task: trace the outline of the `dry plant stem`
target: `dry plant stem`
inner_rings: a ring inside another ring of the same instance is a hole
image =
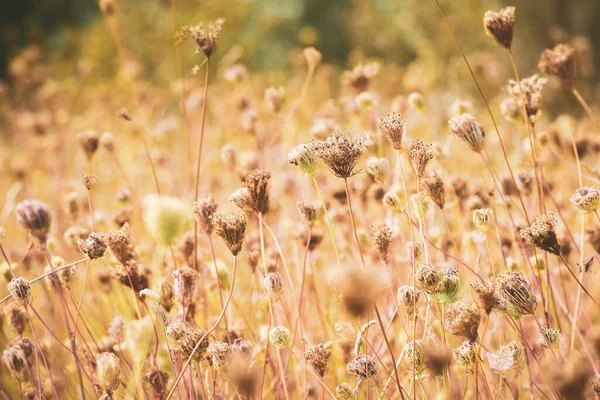
[[[513,171],[507,156],[506,150],[502,139],[496,122],[486,97],[483,92],[468,60],[464,52],[441,7],[439,0],[435,0],[439,13],[452,37],[468,69],[473,80],[490,116],[497,135],[504,159],[509,171],[514,186],[517,187]],[[521,195],[520,191],[518,191],[520,203],[525,214],[527,214],[526,208]]]
[[[556,256],[560,259],[567,269],[573,278],[586,295],[598,306],[600,306],[600,304],[596,300],[588,291],[583,285],[582,283],[577,277],[573,271],[572,271],[567,262],[562,255],[561,255]]]
[[[208,85],[210,70],[210,58],[206,58],[206,64],[204,86],[201,119],[201,126],[200,135],[197,158],[196,174],[195,183],[194,200],[198,201],[200,175],[202,156],[202,151],[207,107],[208,99]],[[194,269],[198,270],[197,248],[198,244],[198,224],[196,220],[194,220]]]
[[[233,256],[233,269],[232,276],[229,293],[222,311],[214,325],[199,339],[196,345],[192,351],[190,355],[184,364],[182,369],[175,381],[165,400],[169,400],[174,393],[175,389],[181,380],[195,353],[197,351],[204,339],[208,337],[218,326],[223,318],[232,297],[233,292],[234,288],[237,268],[237,256]]]
[[[327,223],[332,239],[336,256],[337,263],[339,268],[341,269],[341,261],[338,247],[336,237],[334,232],[333,225],[326,206],[318,183],[313,176],[312,180],[314,184],[317,194],[322,205]]]
[[[216,255],[212,239],[212,235],[207,234],[211,251],[213,262],[216,277],[221,307],[222,310],[224,307],[222,289],[217,266]],[[226,335],[229,343],[232,344],[230,335],[228,322],[227,315],[225,315],[224,320],[226,331]]]
[[[29,313],[29,310],[26,306],[26,314],[30,325],[32,329],[32,333],[36,344],[36,356],[38,388],[40,395],[40,399],[44,399],[43,395],[41,383],[41,378],[39,365],[38,352],[41,357],[48,374],[53,392],[57,399],[59,399],[58,393],[53,380],[51,372],[48,366],[47,361],[43,353],[42,346],[40,342],[38,337],[37,332],[33,324],[31,317]]]
[[[582,96],[576,88],[573,88],[571,91],[576,98],[580,104],[584,109],[596,127],[600,127],[600,125],[593,114],[593,113],[590,107]]]
[[[278,365],[280,372],[280,377],[281,385],[283,386],[284,394],[286,400],[289,400],[289,396],[287,388],[285,373],[281,357],[281,350],[278,348],[276,348],[276,352]],[[275,320],[274,314],[273,305],[272,301],[269,301],[269,308],[272,320]],[[292,343],[293,345],[293,340]]]
[[[366,265],[355,225],[354,216],[352,208],[351,195],[349,189],[348,182],[347,178],[344,178],[344,184],[346,193],[348,208],[349,213],[354,236],[359,252],[363,268],[366,268]],[[394,354],[391,346],[387,337],[386,331],[378,309],[376,304],[374,304],[374,307],[380,328],[385,341],[392,360],[392,364],[395,366],[396,362]],[[400,381],[397,370],[394,366],[394,372],[396,380],[397,385],[402,398],[404,398],[403,390]]]

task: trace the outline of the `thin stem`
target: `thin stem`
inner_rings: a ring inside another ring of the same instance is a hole
[[[336,238],[334,231],[332,222],[330,218],[329,214],[318,183],[314,177],[312,177],[312,180],[316,189],[317,194],[322,205],[327,223],[332,239],[336,256],[337,263],[339,268],[341,269],[341,263],[339,251]]]
[[[590,118],[597,127],[599,127],[600,125],[594,116],[590,106],[587,103],[576,88],[573,88],[572,91],[573,94],[584,109]]]

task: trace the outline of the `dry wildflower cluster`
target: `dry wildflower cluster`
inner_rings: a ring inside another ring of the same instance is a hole
[[[120,74],[128,79],[106,92],[55,80],[37,53],[22,53],[12,63],[32,69],[12,76],[0,112],[9,122],[1,139],[0,298],[0,393],[4,398],[275,399],[592,398],[600,395],[600,341],[596,260],[600,251],[600,202],[596,111],[577,90],[577,50],[568,43],[541,52],[537,73],[520,79],[512,48],[519,42],[517,7],[484,13],[482,31],[496,42],[493,48],[515,68],[498,67],[496,84],[479,93],[478,72],[443,94],[385,60],[366,60],[340,72],[313,46],[294,53],[288,80],[273,82],[236,61],[237,51],[219,46],[229,27],[223,20],[178,29],[173,41],[176,49],[194,57],[194,74],[183,69],[168,91],[139,75],[126,43],[118,39],[118,2],[100,1],[120,53]],[[577,118],[546,111],[543,98],[574,95],[586,112]],[[475,56],[467,54],[458,63],[468,72]],[[82,102],[89,106],[72,111],[69,105]]]

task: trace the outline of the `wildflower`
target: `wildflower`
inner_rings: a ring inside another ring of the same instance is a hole
[[[408,104],[413,108],[416,112],[421,113],[424,111],[425,105],[425,101],[424,97],[421,93],[417,92],[413,92],[411,93],[410,93],[407,99]]]
[[[474,343],[467,340],[462,343],[459,347],[453,350],[454,357],[458,366],[462,368],[465,372],[470,373],[474,373],[477,357],[477,355],[474,347]]]
[[[405,344],[403,351],[405,360],[411,367],[411,369],[414,364],[414,369],[417,374],[421,374],[426,368],[426,364],[425,360],[422,340],[415,340]]]
[[[347,372],[355,376],[360,379],[369,379],[377,376],[378,372],[378,367],[376,361],[372,357],[364,355],[359,355],[352,360],[346,367]]]
[[[15,346],[11,346],[3,351],[3,360],[10,375],[18,381],[20,382],[25,381],[28,376],[28,369],[26,357],[24,351],[19,347]]]
[[[96,355],[96,375],[99,385],[105,392],[109,394],[116,390],[120,385],[120,362],[118,357],[113,353],[104,352]]]
[[[192,210],[188,203],[180,199],[163,195],[151,194],[144,197],[144,221],[146,228],[153,238],[162,244],[166,246],[170,244],[174,238],[178,236],[183,228],[191,218],[192,214]]]
[[[320,169],[320,164],[319,159],[313,151],[309,145],[304,144],[300,144],[300,145],[293,147],[288,156],[288,161],[299,169],[301,173],[309,177],[314,177]]]
[[[398,302],[408,316],[412,316],[415,311],[415,305],[419,300],[420,296],[420,292],[415,292],[411,286],[404,285],[399,288],[397,294]]]
[[[483,283],[479,281],[475,281],[470,285],[474,292],[474,299],[478,306],[485,311],[488,316],[494,308],[495,309],[499,307],[502,308],[498,303],[494,286],[492,283]]]
[[[428,164],[433,158],[433,153],[431,149],[431,145],[426,143],[419,139],[415,139],[409,147],[408,153],[414,170],[417,177],[421,177],[425,175],[425,170]]]
[[[488,359],[490,367],[492,371],[501,375],[506,374],[511,369],[519,369],[525,364],[525,351],[522,345],[516,341],[512,341],[506,345],[502,346],[496,351],[488,353]]]
[[[20,277],[14,277],[8,285],[8,291],[14,300],[23,306],[27,306],[31,301],[30,297],[31,293],[31,287],[29,281],[24,278]]]
[[[350,400],[354,398],[354,393],[352,388],[348,383],[344,382],[336,386],[335,395],[336,393],[336,399],[341,400]]]
[[[581,212],[586,213],[595,212],[600,206],[600,191],[590,185],[589,187],[582,187],[576,190],[575,194],[571,197],[571,201]]]
[[[292,345],[292,340],[291,333],[289,329],[281,325],[272,328],[269,333],[269,339],[271,343],[279,349],[284,348],[288,348]]]
[[[302,52],[305,59],[309,68],[309,69],[313,69],[317,67],[321,62],[322,58],[322,53],[317,50],[313,47],[306,47],[308,48],[304,48]]]
[[[193,203],[193,215],[195,220],[199,223],[202,230],[208,235],[212,234],[213,228],[213,221],[212,219],[218,207],[218,204],[215,199],[213,195],[210,195],[205,198],[199,199]]]
[[[472,215],[473,222],[478,229],[482,232],[487,232],[493,220],[493,211],[487,207],[483,209],[477,209],[473,211],[473,217]]]
[[[519,318],[523,315],[532,314],[537,306],[537,301],[530,284],[524,276],[519,272],[512,272],[507,274],[499,274],[495,282],[495,288],[497,299],[507,313],[515,318]]]
[[[542,325],[541,331],[535,345],[536,347],[541,349],[548,348],[548,343],[555,353],[558,351],[560,343],[562,336],[561,332],[555,328],[549,328]]]
[[[558,242],[555,230],[556,220],[553,213],[551,211],[550,213],[544,214],[536,218],[530,227],[521,229],[519,232],[519,236],[527,243],[531,244],[541,249],[556,255],[560,255],[560,246]]]
[[[84,240],[80,238],[77,242],[79,248],[90,260],[94,260],[103,256],[106,250],[107,246],[103,233],[93,232]]]
[[[415,275],[416,282],[418,287],[427,293],[431,294],[435,292],[440,279],[440,275],[438,270],[432,265],[427,263],[423,263],[418,266],[416,270]]]
[[[230,213],[225,215],[217,214],[213,217],[213,222],[215,229],[215,233],[224,240],[229,249],[234,256],[237,256],[241,250],[245,238],[247,221],[244,215],[240,213]]]
[[[424,177],[423,181],[423,185],[429,197],[436,205],[441,211],[444,207],[445,203],[445,195],[444,182],[437,173],[434,171]]]
[[[93,131],[88,130],[88,131],[81,132],[77,134],[77,138],[82,149],[88,160],[91,160],[96,152],[99,146],[99,138],[97,133]]]
[[[48,206],[40,200],[23,200],[16,207],[16,215],[17,223],[24,229],[28,230],[34,238],[35,238],[43,245],[46,243],[50,229],[52,220],[52,214]]]
[[[91,190],[91,189],[97,182],[97,176],[93,174],[89,175],[81,175],[81,180],[83,184],[86,188],[87,190]]]
[[[538,68],[541,73],[547,74],[558,78],[563,89],[568,90],[572,89],[575,84],[576,75],[575,64],[575,49],[569,45],[559,44],[552,49],[546,49],[542,54],[538,64]]]
[[[454,302],[457,300],[460,283],[460,277],[456,268],[442,268],[439,272],[439,279],[433,296],[436,301],[441,304],[446,304]]]
[[[248,190],[252,202],[251,205],[254,211],[265,214],[268,210],[269,206],[270,185],[271,175],[269,172],[261,170],[251,170],[246,176],[244,180],[244,187]]]
[[[394,212],[398,213],[402,212],[403,206],[402,208],[402,203],[400,198],[396,192],[391,191],[389,192],[388,192],[384,195],[382,200],[385,207],[386,208],[391,211]]]
[[[339,130],[335,130],[330,137],[323,141],[312,139],[311,146],[313,151],[331,170],[336,177],[343,178],[348,178],[360,172],[354,170],[356,164],[358,160],[364,152],[373,142],[367,135],[357,136],[351,136],[344,134]]]
[[[207,349],[206,353],[210,360],[215,371],[222,373],[227,373],[229,365],[232,359],[233,353],[231,348],[228,343],[224,342],[213,342]]]
[[[331,349],[334,342],[328,341],[328,342],[316,345],[307,349],[304,354],[304,357],[308,364],[313,367],[318,374],[323,377],[327,374],[328,368],[329,360],[331,356]]]
[[[501,46],[507,49],[510,49],[512,43],[515,18],[515,7],[504,7],[499,12],[487,11],[485,14],[483,20],[483,24],[487,35],[492,38]]]
[[[383,261],[387,260],[388,256],[389,247],[391,242],[392,237],[392,233],[391,229],[384,224],[378,225],[371,225],[370,230],[371,238],[374,246],[378,253],[381,260]]]
[[[229,201],[237,208],[241,211],[248,213],[252,212],[253,208],[252,205],[252,201],[250,193],[248,189],[244,187],[236,190],[229,198]]]
[[[175,296],[184,307],[188,305],[192,302],[195,292],[196,284],[198,273],[187,266],[183,266],[177,270],[173,271],[172,275],[174,280],[174,292]]]
[[[452,134],[469,145],[472,150],[479,153],[483,150],[485,133],[481,126],[471,114],[466,113],[449,120],[449,129]]]
[[[446,315],[446,325],[451,333],[456,336],[465,336],[470,342],[475,342],[478,336],[478,332],[477,332],[480,320],[479,312],[477,307],[473,305],[469,305],[462,302],[449,305]]]
[[[367,161],[367,167],[366,169],[368,174],[371,175],[376,182],[384,182],[384,181],[389,169],[389,161],[385,158],[370,157]]]
[[[404,124],[405,126],[404,118],[399,114],[392,112],[384,118],[379,120],[379,128],[389,141],[396,150],[398,150],[402,148],[401,144],[404,133]]]
[[[27,313],[25,309],[20,303],[16,302],[10,302],[4,309],[4,313],[7,318],[9,327],[11,327],[18,335],[22,335],[25,330],[27,325],[28,319]]]
[[[319,216],[321,208],[320,203],[316,202],[302,201],[297,201],[297,208],[301,218],[308,228],[311,230]]]
[[[110,230],[105,236],[106,241],[108,246],[112,253],[119,262],[124,265],[133,258],[131,245],[130,242],[130,233],[129,224],[125,223],[119,230]]]
[[[368,90],[371,80],[379,73],[380,65],[376,62],[372,62],[365,64],[360,64],[354,67],[352,71],[344,71],[342,78],[344,85],[351,88],[358,93]]]
[[[268,272],[264,279],[265,290],[272,301],[277,301],[280,299],[283,292],[283,277],[281,273],[277,272]]]
[[[214,23],[210,23],[207,30],[202,24],[194,26],[186,26],[176,33],[176,40],[180,40],[185,38],[189,38],[195,41],[199,48],[207,58],[210,58],[216,51],[222,28],[225,19],[219,18],[214,21]]]
[[[192,357],[191,361],[198,364],[204,357],[209,346],[209,340],[206,334],[206,331],[201,328],[187,328],[181,338],[178,340],[179,348],[182,357],[186,360]]]
[[[527,116],[529,118],[529,122],[534,123],[542,112],[540,111],[542,100],[542,96],[541,91],[548,80],[535,74],[530,77],[522,79],[520,83],[514,80],[510,80],[506,88],[507,93],[510,95],[515,104],[518,113],[520,113],[524,103]]]

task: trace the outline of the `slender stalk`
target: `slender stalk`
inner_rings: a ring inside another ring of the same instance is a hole
[[[596,126],[597,127],[599,127],[600,125],[595,117],[592,112],[591,108],[584,99],[576,88],[573,88],[572,91],[573,94],[584,109],[590,118]]]
[[[327,208],[318,183],[313,176],[312,180],[314,184],[317,194],[322,205],[327,223],[332,239],[336,256],[337,263],[339,268],[341,269],[341,262],[340,258],[339,249],[334,231],[332,222],[328,212]]]
[[[221,307],[222,310],[224,307],[223,297],[221,283],[220,281],[218,268],[217,266],[216,255],[212,239],[212,235],[207,234],[211,251],[213,262],[214,269],[217,282],[218,289]],[[229,343],[231,344],[231,340],[228,323],[227,316],[228,315],[224,315],[224,320],[226,331],[226,335]]]

